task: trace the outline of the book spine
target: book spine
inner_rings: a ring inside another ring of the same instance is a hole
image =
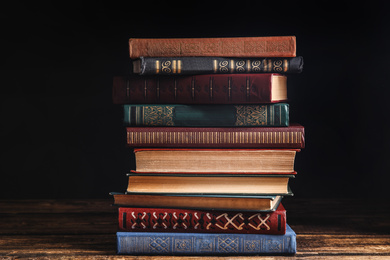
[[[232,233],[243,234],[247,233],[256,234],[285,234],[286,228],[286,212],[281,204],[278,210],[271,212],[252,212],[212,211],[181,209],[169,209],[133,208],[119,207],[119,230],[130,232],[176,232],[199,233]]]
[[[232,128],[216,127],[204,128],[196,127],[127,127],[127,145],[136,148],[160,147],[173,148],[256,148],[274,148],[301,149],[305,147],[304,128],[299,126],[295,127],[248,127],[242,128],[236,127]]]
[[[267,73],[263,74],[214,74],[183,76],[177,75],[168,77],[160,76],[146,76],[132,75],[127,78],[123,77],[114,77],[113,86],[113,100],[115,104],[249,104],[272,103],[272,97],[271,93],[272,79],[274,74]]]
[[[274,103],[276,104],[253,105],[220,105],[220,106],[206,105],[124,105],[124,123],[128,126],[182,126],[194,127],[219,126],[236,126],[240,127],[255,126],[288,126],[289,120],[289,105],[286,103]]]
[[[147,57],[165,57],[204,56],[240,57],[296,57],[296,40],[295,36],[278,36],[274,37],[248,37],[226,38],[182,38],[160,39],[141,39],[129,38],[129,50],[130,58],[134,59],[142,56]]]
[[[180,233],[146,232],[117,232],[117,250],[118,254],[146,255],[246,255],[269,254],[292,254],[296,253],[296,234],[288,227],[285,235],[253,234],[229,234],[207,233]]]
[[[134,73],[138,73],[141,75],[160,75],[191,74],[222,74],[245,73],[300,73],[303,69],[303,57],[283,58],[240,58],[205,57],[141,57],[140,60],[135,61],[134,64],[135,68]]]

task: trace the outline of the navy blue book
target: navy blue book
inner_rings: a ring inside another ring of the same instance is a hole
[[[296,254],[296,233],[286,224],[286,231],[285,235],[251,234],[233,234],[207,233],[179,233],[145,232],[117,232],[117,254],[143,255],[258,255],[262,254],[267,255],[275,255]]]

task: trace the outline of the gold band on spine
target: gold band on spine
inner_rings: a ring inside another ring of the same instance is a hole
[[[231,73],[235,72],[234,71],[234,60],[232,60],[230,61]]]
[[[247,72],[249,73],[251,70],[250,64],[250,60],[247,60]]]
[[[157,75],[160,71],[160,61],[158,60],[157,59],[155,63],[156,67],[156,73]]]
[[[287,59],[284,59],[283,65],[284,69],[284,72],[287,72],[288,68],[288,63]]]
[[[176,68],[177,61],[176,60],[172,60],[172,68],[174,75],[176,73],[177,67]]]
[[[178,69],[177,73],[180,74],[182,69],[182,61],[180,60],[176,61],[178,62],[177,66],[178,64]]]
[[[267,61],[265,58],[263,61],[263,68],[264,72],[267,72]]]
[[[217,71],[217,60],[213,60],[213,68],[215,74]]]

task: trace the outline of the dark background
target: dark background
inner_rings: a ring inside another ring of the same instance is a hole
[[[304,73],[288,77],[291,119],[306,126],[306,148],[297,155],[295,168],[299,172],[291,185],[296,197],[389,197],[390,131],[388,102],[389,90],[388,76],[390,65],[389,5],[382,1],[312,1],[299,4],[295,2],[261,1],[218,2],[202,1],[161,2],[142,1],[135,6],[111,1],[69,1],[59,2],[13,1],[0,7],[1,31],[1,169],[0,198],[109,198],[109,191],[124,191],[127,185],[126,173],[131,167],[131,150],[125,146],[125,130],[122,124],[122,111],[120,106],[111,104],[112,76],[127,74],[129,70],[128,38],[266,36],[295,35],[297,39],[297,54],[305,58]]]

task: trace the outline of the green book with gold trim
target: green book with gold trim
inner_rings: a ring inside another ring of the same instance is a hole
[[[152,104],[138,105],[124,105],[124,122],[126,126],[156,126],[167,127],[171,126],[204,127],[239,127],[270,126],[287,127],[289,124],[289,105],[286,103],[275,103],[273,104],[247,105],[168,105],[156,105]]]

